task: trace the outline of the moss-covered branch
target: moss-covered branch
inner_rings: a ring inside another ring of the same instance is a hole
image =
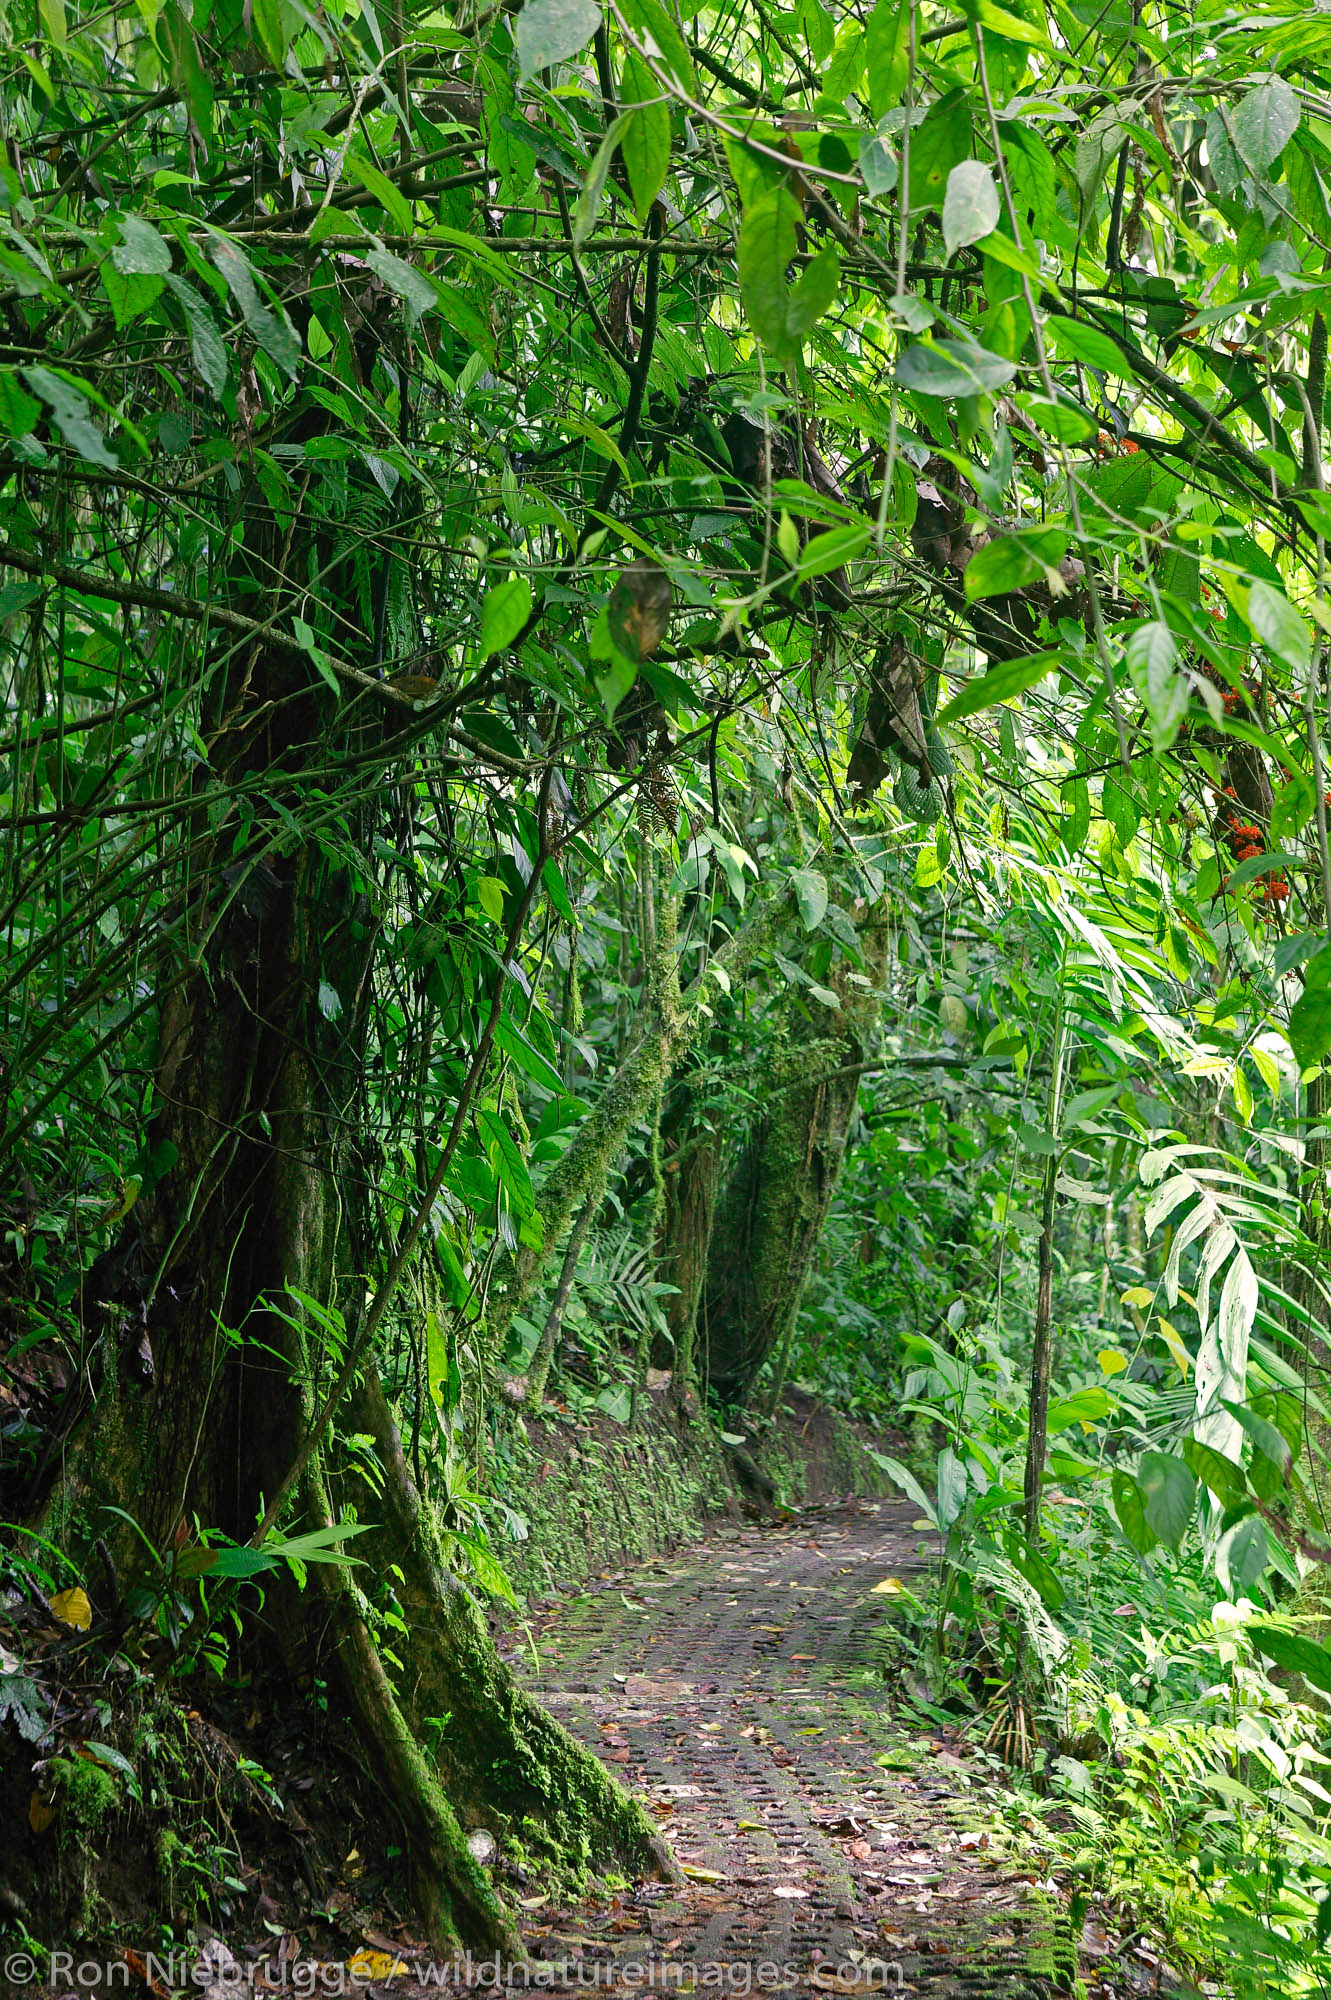
[[[678,984],[674,903],[662,898],[649,974],[647,1018],[616,1073],[542,1185],[538,1199],[544,1227],[544,1247],[523,1246],[512,1261],[488,1312],[492,1350],[499,1353],[514,1317],[538,1283],[551,1248],[560,1242],[576,1211],[601,1192],[632,1125],[649,1110],[686,1045],[707,992],[741,977],[769,936],[785,897],[775,895],[730,939],[681,995]]]

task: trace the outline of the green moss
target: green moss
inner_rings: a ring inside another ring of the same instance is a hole
[[[527,1418],[514,1424],[505,1439],[504,1463],[494,1468],[496,1490],[528,1519],[528,1539],[503,1550],[504,1563],[519,1592],[537,1595],[566,1590],[596,1571],[632,1564],[699,1536],[711,1516],[733,1510],[735,1502],[722,1448],[712,1426],[701,1421],[682,1433],[654,1410],[645,1409],[634,1431],[608,1436],[590,1426],[573,1429],[555,1420]]]
[[[87,1759],[56,1757],[51,1762],[51,1772],[59,1797],[60,1818],[67,1837],[77,1830],[85,1833],[103,1824],[119,1805],[119,1790],[114,1776],[101,1766]]]

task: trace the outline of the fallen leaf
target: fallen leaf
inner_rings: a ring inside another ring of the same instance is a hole
[[[394,1954],[377,1950],[362,1950],[355,1953],[348,1962],[348,1969],[354,1977],[368,1981],[392,1978],[407,1974],[410,1969],[406,1962]]]
[[[92,1622],[92,1611],[88,1596],[81,1587],[75,1587],[55,1594],[47,1600],[49,1608],[60,1621],[76,1629],[88,1630]]]
[[[697,1881],[712,1883],[722,1882],[726,1878],[722,1873],[704,1868],[682,1863],[682,1872],[686,1878]]]
[[[152,1974],[147,1959],[140,1953],[130,1948],[124,1948],[122,1952],[123,1961],[138,1982],[161,2000],[166,2000],[167,1990],[161,1982]]]
[[[790,1899],[800,1899],[807,1898],[809,1892],[801,1888],[785,1885],[773,1887],[772,1894],[775,1898]]]

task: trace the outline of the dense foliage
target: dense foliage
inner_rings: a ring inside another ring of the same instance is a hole
[[[0,676],[3,1478],[22,1590],[85,1590],[103,1538],[128,1575],[145,1537],[153,1562],[123,1606],[193,1669],[227,1672],[244,1637],[247,1577],[324,1567],[350,1621],[342,1665],[366,1732],[391,1744],[435,1928],[497,1933],[503,1919],[406,1745],[424,1732],[381,1674],[450,1568],[502,1594],[506,1508],[487,1471],[502,1401],[633,1419],[654,1369],[689,1424],[713,1396],[758,1429],[794,1379],[887,1427],[904,1407],[915,1442],[882,1455],[945,1540],[935,1595],[914,1614],[922,1702],[981,1709],[989,1750],[1072,1792],[1086,1870],[1172,1927],[1199,1968],[1236,1945],[1262,1992],[1325,1979],[1317,1919],[1330,1909],[1323,1617],[1328,1106],[1331,1000],[1325,425],[1331,178],[1331,21],[1319,11],[1076,1],[768,8],[761,0],[526,0],[521,8],[166,0],[91,11],[43,0],[4,23],[0,375]],[[373,1517],[412,1542],[416,1490],[438,1518],[431,1573],[346,1582],[344,1542]],[[476,1731],[508,1699],[463,1613],[449,1655],[478,1689]],[[649,1834],[606,1791],[584,1841],[642,1862]]]

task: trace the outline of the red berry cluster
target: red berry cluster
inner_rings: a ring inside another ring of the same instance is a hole
[[[1244,862],[1259,857],[1264,851],[1264,837],[1261,829],[1256,823],[1243,817],[1237,806],[1235,789],[1232,784],[1227,784],[1212,794],[1218,806],[1218,830],[1237,861]],[[1287,879],[1282,871],[1273,870],[1257,878],[1266,911],[1271,914],[1288,898],[1290,891]],[[1222,881],[1222,888],[1228,888],[1228,878]]]
[[[1198,671],[1220,691],[1223,707],[1227,714],[1239,713],[1251,707],[1259,707],[1261,703],[1261,690],[1255,682],[1246,681],[1236,688],[1211,662],[1203,660],[1198,664]],[[1216,607],[1212,609],[1212,616],[1224,617],[1223,611]]]
[[[1095,457],[1102,460],[1117,450],[1125,454],[1136,454],[1140,449],[1139,445],[1128,437],[1117,443],[1110,433],[1100,430],[1097,434]]]

